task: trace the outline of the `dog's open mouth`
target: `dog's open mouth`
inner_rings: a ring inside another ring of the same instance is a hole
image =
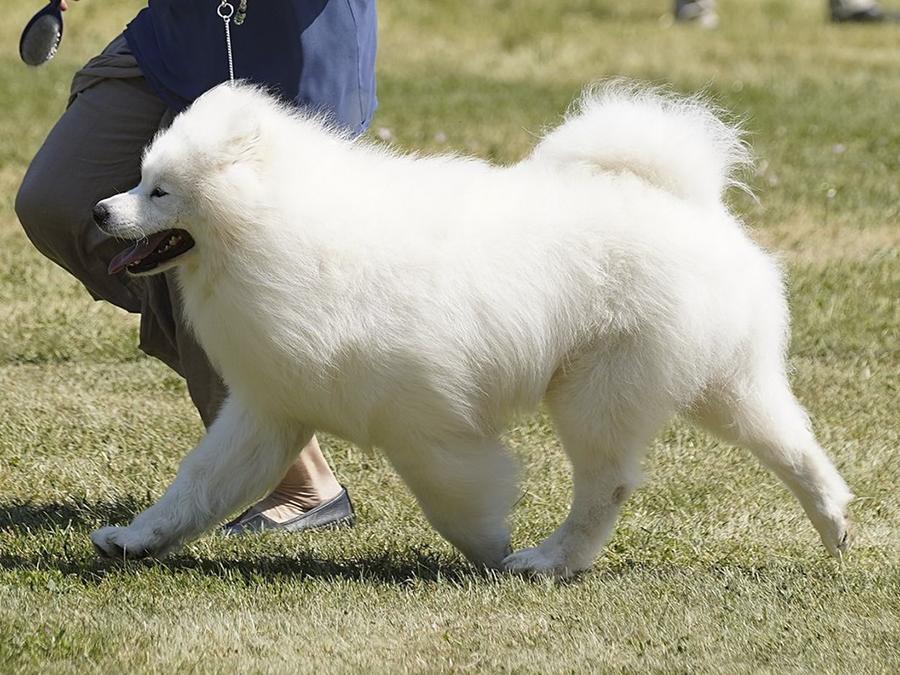
[[[175,229],[169,229],[154,234],[137,242],[132,246],[119,254],[109,263],[108,274],[116,274],[124,270],[133,273],[140,273],[149,272],[166,262],[170,261],[182,255],[194,247],[195,243],[190,234],[183,230]]]

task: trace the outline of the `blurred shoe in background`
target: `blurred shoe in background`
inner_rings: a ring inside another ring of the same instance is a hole
[[[832,22],[862,22],[866,23],[877,22],[895,22],[900,21],[900,12],[891,11],[883,9],[878,3],[871,0],[829,0],[831,18]]]
[[[883,9],[875,0],[829,0],[830,19],[834,22],[856,22],[861,23],[894,22],[900,21],[900,12]],[[675,0],[674,15],[677,22],[693,22],[704,28],[712,29],[717,27],[719,22],[715,6],[715,0]]]
[[[681,22],[690,22],[695,23],[703,28],[709,29],[713,29],[717,27],[719,22],[715,7],[715,0],[676,0],[675,5],[675,20]]]

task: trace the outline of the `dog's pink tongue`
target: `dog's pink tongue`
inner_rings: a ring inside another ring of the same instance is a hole
[[[128,265],[139,262],[153,252],[171,233],[167,231],[163,231],[139,241],[130,248],[120,253],[111,260],[108,267],[108,274],[112,275],[117,274],[126,268]]]

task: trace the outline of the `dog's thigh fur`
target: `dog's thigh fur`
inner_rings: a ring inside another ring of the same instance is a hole
[[[199,445],[183,460],[175,480],[158,502],[137,516],[129,527],[104,527],[90,536],[97,550],[113,558],[134,558],[163,555],[201,534],[243,507],[267,494],[283,476],[301,448],[312,438],[313,430],[292,425],[252,412],[231,396]]]
[[[516,494],[517,465],[498,439],[459,436],[437,441],[419,441],[415,448],[400,450],[398,446],[386,449],[386,453],[402,478],[412,491],[427,518],[434,528],[476,565],[489,568],[499,568],[504,557],[510,552],[508,518]]]
[[[613,530],[620,506],[636,487],[640,479],[640,464],[646,448],[661,428],[673,415],[676,407],[662,381],[665,372],[637,345],[621,345],[590,353],[568,364],[564,373],[558,374],[547,397],[547,402],[572,468],[573,496],[570,512],[564,522],[537,547],[516,552],[504,560],[504,568],[509,571],[567,576],[589,568]]]

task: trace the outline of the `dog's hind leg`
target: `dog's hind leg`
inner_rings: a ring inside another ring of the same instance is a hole
[[[265,495],[278,483],[300,450],[312,437],[313,431],[264,419],[247,410],[231,396],[225,403],[221,412],[197,447],[183,460],[175,480],[158,502],[137,516],[129,527],[103,527],[90,536],[98,552],[112,558],[134,558],[164,555],[189,540],[198,536],[241,508]]]
[[[504,560],[504,567],[510,571],[532,574],[566,577],[589,568],[597,555],[612,533],[621,505],[640,481],[640,464],[645,450],[658,431],[672,415],[673,407],[647,372],[641,375],[633,365],[635,361],[627,358],[620,362],[590,362],[574,365],[568,374],[557,382],[547,401],[572,467],[573,495],[570,511],[564,522],[537,547],[518,551]]]
[[[852,495],[846,484],[814,437],[807,415],[792,393],[781,365],[764,368],[744,369],[729,382],[709,388],[701,399],[692,407],[691,418],[728,442],[748,448],[792,490],[819,533],[824,545],[833,556],[840,558],[850,545],[849,521],[846,512]]]
[[[441,443],[421,445],[414,450],[399,452],[387,448],[387,454],[395,468],[414,494],[426,517],[435,529],[477,566],[497,569],[510,550],[509,541],[508,516],[516,495],[517,465],[501,442],[490,438],[455,438]]]

